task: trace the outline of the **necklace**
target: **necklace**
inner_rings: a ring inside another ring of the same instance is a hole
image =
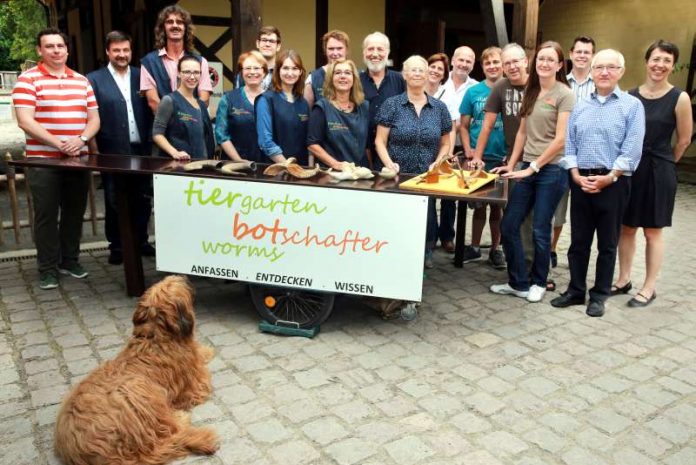
[[[350,101],[347,102],[342,104],[335,100],[333,100],[332,103],[336,108],[343,112],[348,113],[352,112],[354,106],[352,102]]]

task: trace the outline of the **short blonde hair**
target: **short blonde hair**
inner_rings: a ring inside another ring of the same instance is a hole
[[[481,52],[480,61],[482,65],[486,59],[487,60],[490,56],[497,55],[501,58],[502,58],[502,51],[499,47],[493,46],[485,49]]]
[[[403,62],[402,69],[402,74],[405,73],[411,69],[416,65],[421,65],[425,71],[429,66],[426,59],[419,55],[412,55],[407,59]]]

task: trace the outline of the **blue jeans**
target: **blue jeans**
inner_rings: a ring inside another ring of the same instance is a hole
[[[454,227],[457,210],[456,202],[452,200],[444,200],[440,200],[440,211],[439,226],[437,226],[437,236],[443,244],[446,241],[453,241],[455,236],[455,231]]]
[[[566,170],[554,164],[546,164],[540,171],[515,183],[510,195],[501,224],[502,242],[507,262],[509,285],[516,290],[528,291],[530,284],[545,287],[549,271],[552,223],[553,214],[563,194],[568,188],[568,175]],[[520,234],[520,228],[525,218],[533,208],[533,234],[534,252],[531,273],[527,273],[524,250]],[[530,163],[523,163],[524,170]]]

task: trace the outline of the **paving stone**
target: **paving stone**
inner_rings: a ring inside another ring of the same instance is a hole
[[[260,422],[245,426],[252,438],[256,440],[265,443],[272,443],[282,441],[291,437],[291,432],[281,423],[275,419],[268,419]]]
[[[568,465],[608,465],[607,462],[598,456],[586,450],[576,447],[574,447],[562,455],[563,462]]]
[[[13,465],[35,465],[38,461],[41,455],[34,445],[32,437],[24,437],[1,447],[0,448],[0,463],[12,464]]]
[[[657,462],[650,458],[632,449],[624,448],[614,453],[613,456],[615,463],[627,464],[636,465],[657,465]]]
[[[687,426],[665,417],[659,417],[646,423],[646,426],[657,433],[663,438],[675,444],[685,444],[695,435],[694,430]]]
[[[419,438],[414,436],[406,436],[383,446],[396,463],[401,464],[412,464],[428,458],[435,454],[433,450]]]
[[[524,438],[528,441],[553,454],[556,454],[566,446],[567,442],[564,438],[558,435],[549,429],[545,428],[539,428],[525,434]]]
[[[291,465],[296,464],[306,464],[318,459],[320,455],[318,451],[305,441],[293,441],[276,446],[270,449],[269,453],[278,463]]]
[[[332,408],[332,412],[349,424],[353,424],[376,415],[376,411],[365,402],[361,400],[354,400],[354,401]]]
[[[364,460],[376,453],[376,449],[369,441],[353,438],[349,438],[335,443],[325,448],[326,453],[336,462],[341,465],[350,465],[363,463]]]
[[[330,417],[326,417],[315,420],[303,426],[302,430],[308,438],[324,446],[332,443],[347,436],[349,433],[336,418]],[[369,435],[373,438],[377,435]]]
[[[299,384],[302,388],[309,389],[329,383],[329,377],[326,372],[322,369],[318,368],[308,370],[299,372],[294,374],[294,377]]]
[[[485,419],[469,412],[464,412],[455,416],[451,420],[451,422],[464,433],[470,434],[483,432],[492,428],[491,423]]]
[[[505,403],[504,403],[492,396],[484,392],[479,392],[466,398],[465,402],[470,406],[485,416],[491,415],[505,407]]]
[[[561,388],[557,384],[549,380],[542,377],[531,377],[520,382],[519,385],[530,393],[543,398],[551,394]]]
[[[497,454],[502,454],[500,453],[515,455],[527,450],[529,447],[526,443],[508,432],[498,430],[484,435],[479,441],[483,446],[491,452]]]
[[[693,465],[696,461],[696,448],[692,447],[687,447],[669,456],[664,462],[668,465]]]
[[[51,370],[57,370],[59,367],[57,362],[54,358],[37,361],[29,361],[24,364],[24,369],[28,375],[32,375],[43,372]]]

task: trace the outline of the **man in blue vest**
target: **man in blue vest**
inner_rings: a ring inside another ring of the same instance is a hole
[[[148,104],[154,114],[162,97],[176,90],[178,73],[177,66],[180,59],[185,55],[195,56],[201,63],[201,77],[197,91],[199,98],[207,104],[213,89],[210,76],[208,63],[206,59],[193,52],[194,26],[189,12],[175,4],[166,7],[160,11],[155,28],[155,43],[156,49],[144,56],[141,60],[141,70],[140,91],[146,96]]]
[[[90,145],[91,152],[109,154],[148,155],[150,151],[148,140],[151,117],[146,100],[139,92],[140,70],[129,65],[132,57],[130,36],[120,31],[113,31],[107,34],[105,42],[106,54],[109,60],[109,64],[87,75],[99,106],[100,119],[110,122],[102,126]],[[148,194],[150,179],[146,177],[133,176],[121,179],[131,200],[132,214],[131,220],[135,225],[137,235],[142,255],[154,256],[155,250],[148,242],[147,229],[151,211],[151,202]],[[109,263],[117,265],[123,262],[116,204],[115,174],[102,173],[105,202],[105,232],[110,248]]]

